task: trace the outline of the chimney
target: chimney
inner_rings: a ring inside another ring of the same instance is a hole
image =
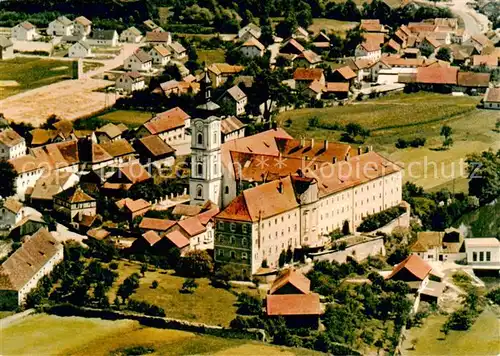
[[[345,161],[349,161],[350,155],[349,151],[345,156]]]
[[[360,155],[362,154],[362,148],[360,145],[357,150],[359,156]]]
[[[324,140],[324,148],[323,146],[325,152],[326,151],[328,150],[328,140]]]
[[[304,147],[305,143],[305,139],[303,138],[301,138],[300,145],[301,148]]]
[[[337,157],[333,156],[332,158],[332,162],[334,165],[337,161]]]
[[[315,147],[314,146],[314,142],[315,144],[314,139],[313,137],[311,140],[311,148]]]
[[[279,193],[283,193],[283,184],[280,180],[278,184],[278,191]]]

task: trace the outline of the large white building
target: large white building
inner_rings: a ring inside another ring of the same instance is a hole
[[[46,229],[41,229],[22,244],[20,248],[13,253],[0,267],[0,293],[4,310],[14,309],[18,306],[23,304],[28,293],[37,286],[38,281],[44,276],[49,274],[59,262],[63,260],[63,245],[59,242]]]
[[[469,238],[465,239],[465,247],[467,258],[467,263],[471,265],[489,267],[487,266],[496,267],[500,267],[500,242],[497,238],[491,237],[489,238]]]

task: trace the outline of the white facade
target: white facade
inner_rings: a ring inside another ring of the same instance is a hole
[[[264,53],[265,52],[256,46],[242,46],[240,49],[242,55],[248,58],[262,57]]]
[[[484,107],[488,109],[493,109],[500,110],[500,102],[484,102]]]
[[[87,45],[87,46],[79,42],[77,42],[71,46],[69,50],[68,55],[70,58],[85,58],[90,57],[92,56],[92,52],[90,46]]]
[[[74,23],[69,23],[67,24],[63,23],[59,18],[49,23],[49,25],[47,29],[47,33],[48,35],[57,36],[68,36],[72,35],[74,28]]]
[[[190,244],[190,250],[205,250],[210,249],[211,251],[214,247],[214,233],[215,235],[214,227],[212,222],[208,222],[206,226],[206,230],[199,234],[189,238]]]
[[[137,71],[141,71],[143,72],[150,71],[152,67],[152,62],[151,60],[142,62],[135,54],[133,54],[130,56],[125,60],[124,67],[126,70]]]
[[[491,237],[493,238],[469,238],[465,239],[465,243],[467,259],[467,263],[471,265],[496,266],[500,266],[500,242],[498,239]]]
[[[221,164],[221,137],[220,133],[221,125],[221,117],[211,116],[209,118],[203,119],[197,118],[192,120],[191,157],[191,167],[190,190],[191,204],[196,204],[203,203],[209,200],[221,207],[222,162]]]
[[[143,36],[137,32],[129,28],[129,29],[124,30],[120,35],[120,38],[119,38],[121,42],[132,43],[139,43],[141,40]]]
[[[11,37],[13,40],[24,41],[31,41],[35,40],[37,36],[35,27],[27,28],[21,24],[17,25],[11,29]]]
[[[94,30],[94,33],[92,37],[87,38],[87,40],[88,44],[92,46],[111,47],[117,47],[118,43],[119,37],[116,31],[113,31],[112,35],[110,36],[106,36],[108,35],[102,36],[96,35],[96,30]]]
[[[139,90],[141,90],[145,88],[145,82],[143,78],[138,79],[134,79],[126,75],[123,75],[116,79],[115,85],[116,89],[121,89],[129,93]]]
[[[369,51],[365,49],[360,45],[359,44],[355,51],[355,57],[358,59],[367,59],[373,61],[378,61],[381,57],[382,54],[381,49],[376,50],[372,51]]]
[[[26,172],[18,173],[18,175],[15,179],[15,185],[16,193],[21,200],[24,199],[25,194],[27,189],[35,186],[36,181],[43,175],[44,169],[42,168],[38,168]]]
[[[91,32],[91,24],[84,24],[80,22],[75,19],[74,24],[74,33],[77,34],[89,35]]]
[[[0,142],[0,160],[7,160],[20,157],[25,155],[26,153],[26,143],[23,137],[22,141],[15,145],[10,146]]]
[[[169,62],[171,59],[171,55],[164,55],[160,54],[154,47],[149,51],[149,54],[152,58],[153,64],[158,64],[156,65],[164,66],[169,63]]]
[[[23,218],[23,208],[16,212],[11,210],[4,206],[4,202],[0,202],[0,225],[13,227],[15,225]]]

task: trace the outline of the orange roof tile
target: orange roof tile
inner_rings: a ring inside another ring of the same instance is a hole
[[[327,82],[326,85],[325,92],[349,92],[349,83],[345,82]]]
[[[302,315],[318,315],[322,314],[320,303],[319,295],[315,293],[309,294],[285,295],[268,295],[266,299],[266,312],[268,316],[273,316]]]
[[[142,235],[143,238],[148,242],[150,246],[152,246],[162,239],[161,238],[155,231],[150,230],[143,234]]]
[[[157,134],[181,127],[185,126],[185,121],[191,117],[186,113],[179,107],[176,107],[162,113],[158,114],[143,125],[151,134]]]
[[[201,223],[197,216],[194,216],[183,220],[181,220],[177,223],[189,236],[193,237],[205,231],[206,231],[206,227]]]
[[[144,217],[141,222],[139,226],[140,229],[144,230],[165,231],[167,230],[176,224],[176,221],[163,219]]]
[[[496,103],[500,103],[500,88],[489,88],[486,93],[484,101],[487,102]]]
[[[499,61],[497,56],[493,55],[474,55],[473,58],[473,66],[477,66],[484,65],[490,67],[497,67]]]
[[[356,77],[356,73],[348,66],[343,66],[345,67],[338,68],[333,72],[338,72],[344,79],[348,80],[352,79]]]
[[[411,255],[403,261],[394,267],[390,275],[387,276],[386,279],[391,279],[397,275],[400,271],[404,269],[419,279],[423,281],[430,272],[431,272],[432,268],[429,264],[416,255]]]
[[[115,174],[122,174],[128,179],[130,183],[135,184],[143,182],[151,178],[150,174],[140,163],[136,162],[131,162],[119,168],[118,172]]]
[[[447,68],[439,67],[421,67],[417,69],[416,81],[417,83],[434,84],[448,84],[450,85],[457,84],[457,80],[458,68],[454,67]]]
[[[320,81],[323,76],[323,69],[319,68],[298,68],[294,71],[293,78],[293,79],[298,80],[302,80],[311,81],[316,80]]]
[[[280,289],[287,284],[291,284],[303,294],[307,294],[310,293],[310,280],[301,273],[294,270],[290,268],[286,270],[277,277],[273,283],[269,291],[269,294],[275,294]]]
[[[171,242],[178,248],[181,249],[184,247],[188,246],[190,243],[188,239],[179,231],[178,230],[174,230],[174,231],[167,233],[164,238],[168,239]]]
[[[150,135],[139,140],[146,149],[154,156],[161,156],[170,154],[175,152],[176,150],[169,145],[158,136],[156,135]]]
[[[458,72],[457,85],[468,87],[488,87],[490,80],[490,73],[463,72]]]
[[[20,136],[17,132],[12,129],[8,129],[1,132],[0,133],[0,143],[8,147],[13,147],[23,142],[24,138]]]

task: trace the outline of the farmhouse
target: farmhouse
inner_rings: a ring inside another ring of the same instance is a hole
[[[139,154],[141,163],[145,165],[149,164],[153,164],[161,166],[164,164],[169,165],[173,164],[176,150],[162,140],[159,136],[155,135],[151,135],[139,139],[135,141],[134,145],[136,150]]]
[[[453,261],[461,259],[465,257],[465,247],[463,242],[463,238],[459,232],[451,230],[447,232],[436,232],[432,231],[418,232],[417,236],[417,240],[410,248],[411,252],[416,255],[417,255],[425,261]]]
[[[12,28],[11,33],[11,37],[13,40],[22,41],[32,41],[36,39],[37,35],[36,31],[36,27],[28,21],[25,21],[21,23]]]
[[[74,19],[74,32],[75,34],[88,35],[91,33],[91,28],[92,22],[84,16],[80,16]]]
[[[67,220],[71,222],[82,219],[84,215],[91,216],[96,216],[96,200],[87,194],[79,187],[74,186],[53,196],[54,210],[63,215]]]
[[[124,214],[126,219],[130,221],[139,216],[143,216],[148,211],[151,209],[152,204],[143,199],[139,199],[135,200],[129,198],[125,198],[116,202],[117,208]]]
[[[309,87],[313,81],[318,81],[321,85],[325,85],[325,78],[324,74],[323,69],[317,68],[298,68],[294,71],[293,78],[295,82],[297,90],[303,90]]]
[[[24,200],[25,193],[29,187],[33,187],[42,174],[44,169],[35,158],[33,155],[27,155],[14,159],[8,161],[13,165],[17,175],[15,179],[15,187],[17,196],[22,200]]]
[[[15,226],[23,217],[23,204],[17,200],[13,198],[8,198],[0,201],[0,224],[3,227],[8,227],[9,229]]]
[[[68,55],[71,58],[87,58],[92,56],[92,51],[90,45],[86,42],[82,41],[78,41],[78,42],[72,45],[69,50]]]
[[[14,57],[13,44],[11,41],[4,36],[0,36],[0,60],[5,60],[10,59]]]
[[[1,310],[12,310],[23,304],[28,293],[37,286],[38,281],[44,276],[49,274],[59,262],[63,260],[63,245],[59,242],[46,229],[41,229],[22,244],[20,248],[13,253],[0,267],[0,280]]]
[[[151,45],[164,45],[165,47],[171,44],[172,42],[172,37],[170,32],[147,32],[146,35],[146,42]]]
[[[239,116],[245,114],[245,106],[247,105],[248,101],[247,95],[236,85],[228,89],[222,96],[219,101],[227,106],[232,116],[233,115]]]
[[[300,67],[314,68],[322,62],[322,57],[311,50],[305,50],[299,55],[294,59],[294,65]]]
[[[143,90],[145,87],[145,81],[144,77],[140,73],[136,71],[131,71],[133,72],[128,72],[121,75],[116,79],[115,84],[116,89],[120,89],[128,93],[131,93],[135,91]]]
[[[118,46],[118,33],[114,30],[106,30],[96,29],[92,31],[91,35],[88,39],[88,43],[92,46],[97,46],[114,47]]]
[[[491,88],[487,89],[487,91],[483,101],[484,108],[491,109],[495,109],[500,110],[500,87],[496,87],[498,88]]]
[[[156,45],[149,51],[149,55],[151,56],[153,63],[157,65],[164,66],[169,62],[171,58],[171,54],[170,50],[162,45]]]
[[[418,256],[413,254],[395,266],[390,274],[386,278],[387,280],[400,281],[406,282],[413,291],[423,290],[429,281],[429,277],[432,271],[432,267]]]
[[[124,67],[126,70],[137,71],[150,71],[152,67],[152,57],[146,52],[139,48],[138,50],[126,59],[124,63]]]
[[[29,200],[33,206],[38,208],[53,209],[53,196],[74,186],[79,182],[79,177],[77,174],[70,172],[52,172],[45,175],[38,179],[29,197]]]
[[[365,41],[358,45],[355,50],[355,57],[358,58],[363,58],[368,59],[374,61],[376,61],[381,58],[381,49],[380,45],[377,41],[371,40],[365,40]]]
[[[121,136],[123,132],[124,132],[128,129],[124,124],[116,125],[112,123],[109,123],[97,129],[96,129],[95,133],[98,143],[102,143],[119,140],[122,138]]]
[[[245,68],[238,65],[232,65],[225,63],[214,63],[207,67],[211,83],[213,88],[219,87],[221,85],[226,82],[229,77],[234,76],[240,72]]]
[[[169,45],[169,47],[173,55],[173,58],[177,60],[179,60],[185,58],[187,55],[187,51],[185,47],[181,44],[179,42],[175,41],[176,42],[171,42]]]
[[[245,37],[244,41],[246,41],[250,38],[245,36],[249,33],[251,35],[250,39],[252,37],[256,39],[259,39],[261,35],[261,28],[253,23],[249,23],[249,24],[242,28],[238,31],[238,38],[242,41],[243,41],[242,37]]]
[[[47,32],[48,35],[57,36],[68,36],[72,35],[74,28],[74,23],[66,17],[64,16],[60,16],[53,21],[49,23],[48,27]]]
[[[120,34],[120,40],[121,42],[134,43],[138,43],[142,40],[142,35],[141,31],[137,29],[138,28],[132,26],[125,30]]]

